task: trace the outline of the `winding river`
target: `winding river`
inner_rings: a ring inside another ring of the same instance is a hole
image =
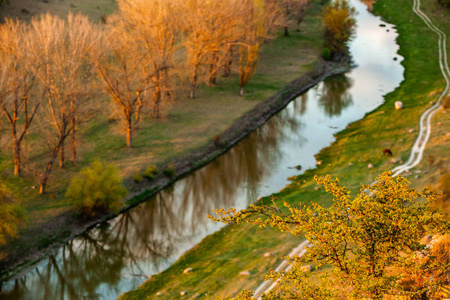
[[[115,299],[124,292],[136,288],[149,276],[158,273],[167,268],[185,252],[197,244],[206,236],[220,229],[222,225],[206,219],[206,215],[214,208],[234,207],[240,209],[255,201],[259,195],[267,195],[280,190],[289,183],[286,178],[316,166],[314,155],[334,141],[333,135],[378,106],[383,102],[383,96],[396,88],[403,79],[403,69],[395,40],[397,36],[395,28],[369,13],[366,6],[357,0],[350,0],[358,13],[356,17],[358,26],[356,34],[350,45],[352,56],[358,67],[347,73],[327,79],[293,101],[282,111],[223,155],[201,169],[194,172],[140,205],[108,222],[100,225],[62,247],[55,255],[45,258],[22,276],[0,283],[0,299]],[[300,164],[302,171],[295,169]]]

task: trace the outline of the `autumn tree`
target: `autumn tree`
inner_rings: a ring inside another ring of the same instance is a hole
[[[256,67],[258,59],[259,51],[260,47],[266,39],[269,30],[268,21],[266,15],[265,4],[263,0],[244,0],[241,4],[238,28],[241,34],[237,44],[239,45],[239,74],[240,96],[244,96],[244,88],[253,76],[256,71]]]
[[[45,93],[36,83],[36,78],[31,69],[37,69],[41,68],[39,57],[29,53],[27,43],[31,42],[32,38],[29,27],[21,22],[6,19],[4,24],[0,24],[0,108],[5,116],[10,128],[12,145],[14,156],[14,176],[21,176],[22,154],[22,143],[32,124]]]
[[[98,46],[99,36],[97,28],[85,16],[68,14],[67,22],[49,14],[32,19],[31,23],[35,39],[28,49],[38,57],[43,57],[43,67],[33,70],[46,92],[46,100],[43,109],[43,125],[46,121],[50,126],[43,126],[46,130],[46,139],[49,149],[50,157],[44,172],[40,173],[41,183],[40,193],[44,193],[47,181],[56,157],[60,154],[60,166],[63,166],[65,158],[65,141],[68,136],[72,134],[72,159],[75,160],[75,151],[76,143],[75,134],[77,125],[86,120],[92,114],[91,103],[93,92],[92,81],[95,73],[88,60],[88,55],[94,48]]]
[[[170,0],[156,0],[152,1],[140,0],[118,0],[120,20],[124,28],[136,42],[136,51],[142,51],[138,55],[140,60],[139,62],[153,93],[153,117],[158,120],[161,116],[161,110],[162,102],[170,92],[171,86],[171,79],[175,68],[174,57],[177,50],[181,48],[179,24],[179,2]]]
[[[305,10],[309,0],[283,0],[281,1],[274,1],[279,5],[279,9],[280,13],[283,17],[284,36],[289,36],[289,23],[293,21],[295,22],[298,28],[300,24],[303,20]]]
[[[200,83],[208,81],[215,85],[218,67],[221,63],[222,59],[226,54],[228,47],[236,38],[235,29],[238,5],[237,1],[227,0],[213,1],[215,0],[188,0],[183,3],[183,18],[181,18],[181,27],[184,33],[184,45],[187,51],[187,69],[189,70],[190,98],[194,98],[196,90]]]
[[[421,237],[424,233],[439,234],[448,233],[449,227],[441,213],[430,209],[429,205],[438,197],[437,193],[427,190],[420,193],[409,187],[409,182],[401,176],[394,178],[389,171],[379,176],[373,185],[363,185],[359,194],[353,199],[350,190],[339,185],[339,179],[333,180],[328,175],[324,178],[316,178],[317,184],[323,185],[326,191],[334,196],[332,207],[327,208],[313,202],[311,206],[295,206],[284,202],[284,209],[279,208],[275,205],[252,205],[247,209],[237,211],[233,209],[215,211],[221,216],[220,221],[227,223],[252,223],[262,227],[271,226],[298,236],[304,236],[310,243],[305,254],[300,257],[291,257],[292,270],[279,273],[272,271],[269,278],[281,281],[280,290],[267,293],[264,299],[338,299],[342,297],[353,299],[369,298],[374,299],[381,299],[386,295],[412,296],[417,295],[432,295],[447,279],[445,275],[450,265],[450,258],[438,252],[430,252],[421,242]],[[418,267],[417,257],[428,257],[426,263],[420,264],[426,272],[434,274],[434,282],[415,289],[411,286],[401,285],[400,282],[408,277],[410,272]],[[333,266],[330,272],[325,271],[318,274],[314,272],[305,272],[304,264],[311,264],[320,270],[328,266]],[[248,294],[236,299],[251,299]],[[437,280],[437,274],[444,280]]]
[[[348,52],[346,43],[350,40],[351,36],[355,30],[356,22],[354,18],[355,10],[350,6],[346,0],[335,0],[337,1],[332,1],[323,9],[324,21],[324,37],[326,46],[331,50],[331,56],[334,57],[347,54]]]
[[[131,35],[120,25],[120,21],[116,20],[114,24],[105,33],[102,43],[105,46],[97,52],[94,56],[95,63],[106,90],[111,97],[112,103],[119,109],[121,118],[125,122],[126,144],[128,148],[132,148],[133,133],[139,121],[142,108],[148,100],[149,79],[142,65],[144,58],[144,51],[139,46],[135,38]]]

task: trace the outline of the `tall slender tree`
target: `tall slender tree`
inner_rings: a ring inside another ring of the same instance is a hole
[[[132,148],[133,133],[139,121],[142,107],[150,100],[146,92],[149,88],[150,79],[146,72],[143,63],[145,54],[144,50],[139,48],[140,46],[136,39],[123,27],[119,18],[112,21],[109,29],[105,34],[102,43],[105,47],[97,48],[98,52],[94,54],[94,60],[97,68],[106,90],[111,97],[112,101],[120,111],[120,115],[125,124],[126,140],[126,144],[128,148]]]
[[[99,38],[98,29],[85,16],[68,14],[67,22],[57,17],[48,14],[32,19],[31,23],[33,34],[36,38],[29,49],[34,55],[44,58],[42,67],[34,70],[35,74],[46,91],[46,100],[43,107],[43,117],[50,125],[47,129],[46,141],[49,147],[50,157],[44,172],[40,173],[41,181],[40,193],[44,193],[47,182],[54,162],[58,154],[60,155],[60,166],[63,166],[65,158],[65,141],[68,136],[72,135],[72,144],[75,148],[75,132],[77,125],[84,121],[90,116],[92,111],[90,102],[93,94],[93,87],[92,82],[94,73],[88,62],[88,53],[98,46]],[[73,159],[75,154],[73,151]]]
[[[169,0],[155,0],[151,1],[143,0],[118,0],[119,12],[122,25],[136,41],[139,51],[143,51],[140,62],[142,69],[150,83],[153,90],[153,117],[157,119],[161,118],[161,106],[166,94],[170,94],[171,84],[171,79],[175,68],[174,59],[175,53],[181,48],[179,24],[180,16],[178,15],[180,2]]]
[[[29,27],[22,23],[8,19],[6,19],[4,24],[0,24],[0,108],[7,120],[10,126],[12,145],[14,156],[14,176],[21,176],[22,154],[22,144],[26,135],[28,132],[44,96],[44,91],[37,85],[35,76],[31,71],[33,68],[38,70],[41,66],[41,61],[40,57],[27,52],[27,42],[32,39],[30,32]]]
[[[242,8],[240,12],[240,22],[239,26],[241,34],[238,42],[239,48],[239,73],[240,95],[244,96],[244,88],[253,76],[256,71],[256,67],[258,59],[259,51],[260,47],[267,37],[269,30],[269,25],[267,15],[266,16],[265,4],[263,0],[245,0],[241,2]]]
[[[183,3],[184,16],[182,19],[181,24],[184,34],[185,41],[184,45],[187,50],[187,68],[189,71],[190,97],[194,99],[196,90],[200,83],[209,81],[210,84],[215,84],[218,67],[221,63],[222,59],[226,54],[224,50],[228,45],[236,39],[235,28],[237,21],[237,10],[238,6],[236,1],[228,0],[188,0]]]

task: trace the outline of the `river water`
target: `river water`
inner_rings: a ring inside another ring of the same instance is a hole
[[[115,299],[122,293],[136,288],[149,276],[163,271],[206,236],[220,229],[223,225],[211,221],[206,218],[211,209],[233,207],[240,209],[255,201],[259,195],[268,195],[278,191],[288,184],[287,178],[314,167],[316,163],[314,155],[334,141],[333,135],[378,106],[383,102],[383,96],[396,88],[403,79],[402,57],[397,55],[398,47],[395,41],[397,35],[395,28],[369,13],[366,6],[356,0],[349,1],[357,10],[357,33],[350,45],[352,56],[358,67],[345,74],[332,77],[319,84],[293,101],[282,111],[223,155],[158,194],[144,203],[105,224],[100,225],[62,247],[57,254],[44,259],[25,275],[0,283],[0,299]],[[298,165],[302,167],[302,171],[295,169]]]

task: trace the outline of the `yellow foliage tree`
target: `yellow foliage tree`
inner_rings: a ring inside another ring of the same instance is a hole
[[[337,0],[329,3],[323,10],[324,20],[324,36],[326,45],[331,51],[332,56],[339,54],[347,54],[348,50],[346,44],[350,39],[354,31],[356,24],[354,17],[355,12],[354,8],[350,7],[346,0]]]
[[[427,190],[418,192],[408,186],[409,182],[401,176],[394,178],[389,171],[379,176],[373,185],[362,185],[361,192],[355,198],[351,198],[351,191],[339,185],[339,179],[332,180],[330,176],[323,178],[315,178],[319,185],[323,185],[326,191],[334,196],[333,205],[328,208],[314,203],[310,206],[297,207],[285,202],[283,210],[277,206],[259,205],[251,205],[250,208],[239,211],[232,209],[215,211],[222,217],[214,220],[229,223],[251,223],[263,227],[270,226],[297,236],[304,236],[310,243],[305,254],[300,257],[288,258],[293,267],[291,271],[273,272],[266,278],[280,281],[279,288],[264,295],[262,299],[338,299],[342,298],[355,299],[383,299],[386,295],[413,297],[433,296],[447,280],[446,273],[450,266],[449,256],[443,251],[429,251],[421,242],[421,236],[425,233],[444,234],[449,232],[449,225],[440,212],[431,210],[429,204],[437,199],[437,193]],[[425,284],[401,284],[403,280],[407,280],[411,274],[416,274],[419,270],[423,271]],[[324,269],[327,265],[332,267],[330,272],[325,271],[318,274],[304,271],[304,264],[313,264],[316,269]],[[248,292],[236,299],[251,299]],[[418,263],[416,257],[427,257]],[[449,249],[446,241],[445,246],[437,249]]]

